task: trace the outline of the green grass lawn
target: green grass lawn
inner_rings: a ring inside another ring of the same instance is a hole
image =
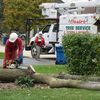
[[[0,52],[0,59],[3,59],[4,55],[4,53]]]
[[[36,72],[41,73],[49,73],[47,74],[51,73],[55,73],[53,74],[63,72],[67,73],[67,67],[64,65],[35,65],[33,66],[36,71]]]
[[[64,88],[60,88],[56,89],[58,88],[50,89],[38,89],[32,88],[34,89],[24,89],[20,90],[22,89],[16,90],[1,90],[0,93],[0,100],[100,100],[100,91],[92,91],[80,89],[72,89]]]

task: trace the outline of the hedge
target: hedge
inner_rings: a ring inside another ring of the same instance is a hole
[[[63,37],[63,41],[62,42],[66,58],[68,58],[68,61],[69,71],[71,74],[84,75],[98,74],[100,71],[100,35],[96,34],[88,34],[90,33],[84,34],[79,34],[71,33],[73,34],[68,34]]]

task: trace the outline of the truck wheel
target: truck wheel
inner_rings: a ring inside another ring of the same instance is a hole
[[[37,47],[33,46],[31,48],[31,54],[33,58],[35,58],[37,53],[36,48]]]

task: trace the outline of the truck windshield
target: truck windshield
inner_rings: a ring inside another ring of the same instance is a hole
[[[51,25],[47,25],[47,26],[43,28],[42,33],[48,33]]]

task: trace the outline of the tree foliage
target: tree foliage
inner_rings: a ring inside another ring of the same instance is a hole
[[[2,19],[3,15],[3,0],[0,0],[0,21]]]
[[[7,29],[7,31],[12,29],[16,29],[20,31],[24,31],[25,29],[25,23],[27,18],[37,18],[41,16],[41,9],[39,9],[39,5],[44,2],[49,2],[47,1],[51,2],[53,0],[4,0],[4,6],[5,4],[3,15],[4,13],[4,18],[3,25],[5,29],[6,31]]]
[[[3,0],[0,0],[0,26],[2,26],[1,23],[2,25],[3,17],[3,11],[4,5],[3,4]],[[2,27],[0,27],[0,32],[2,29]]]

